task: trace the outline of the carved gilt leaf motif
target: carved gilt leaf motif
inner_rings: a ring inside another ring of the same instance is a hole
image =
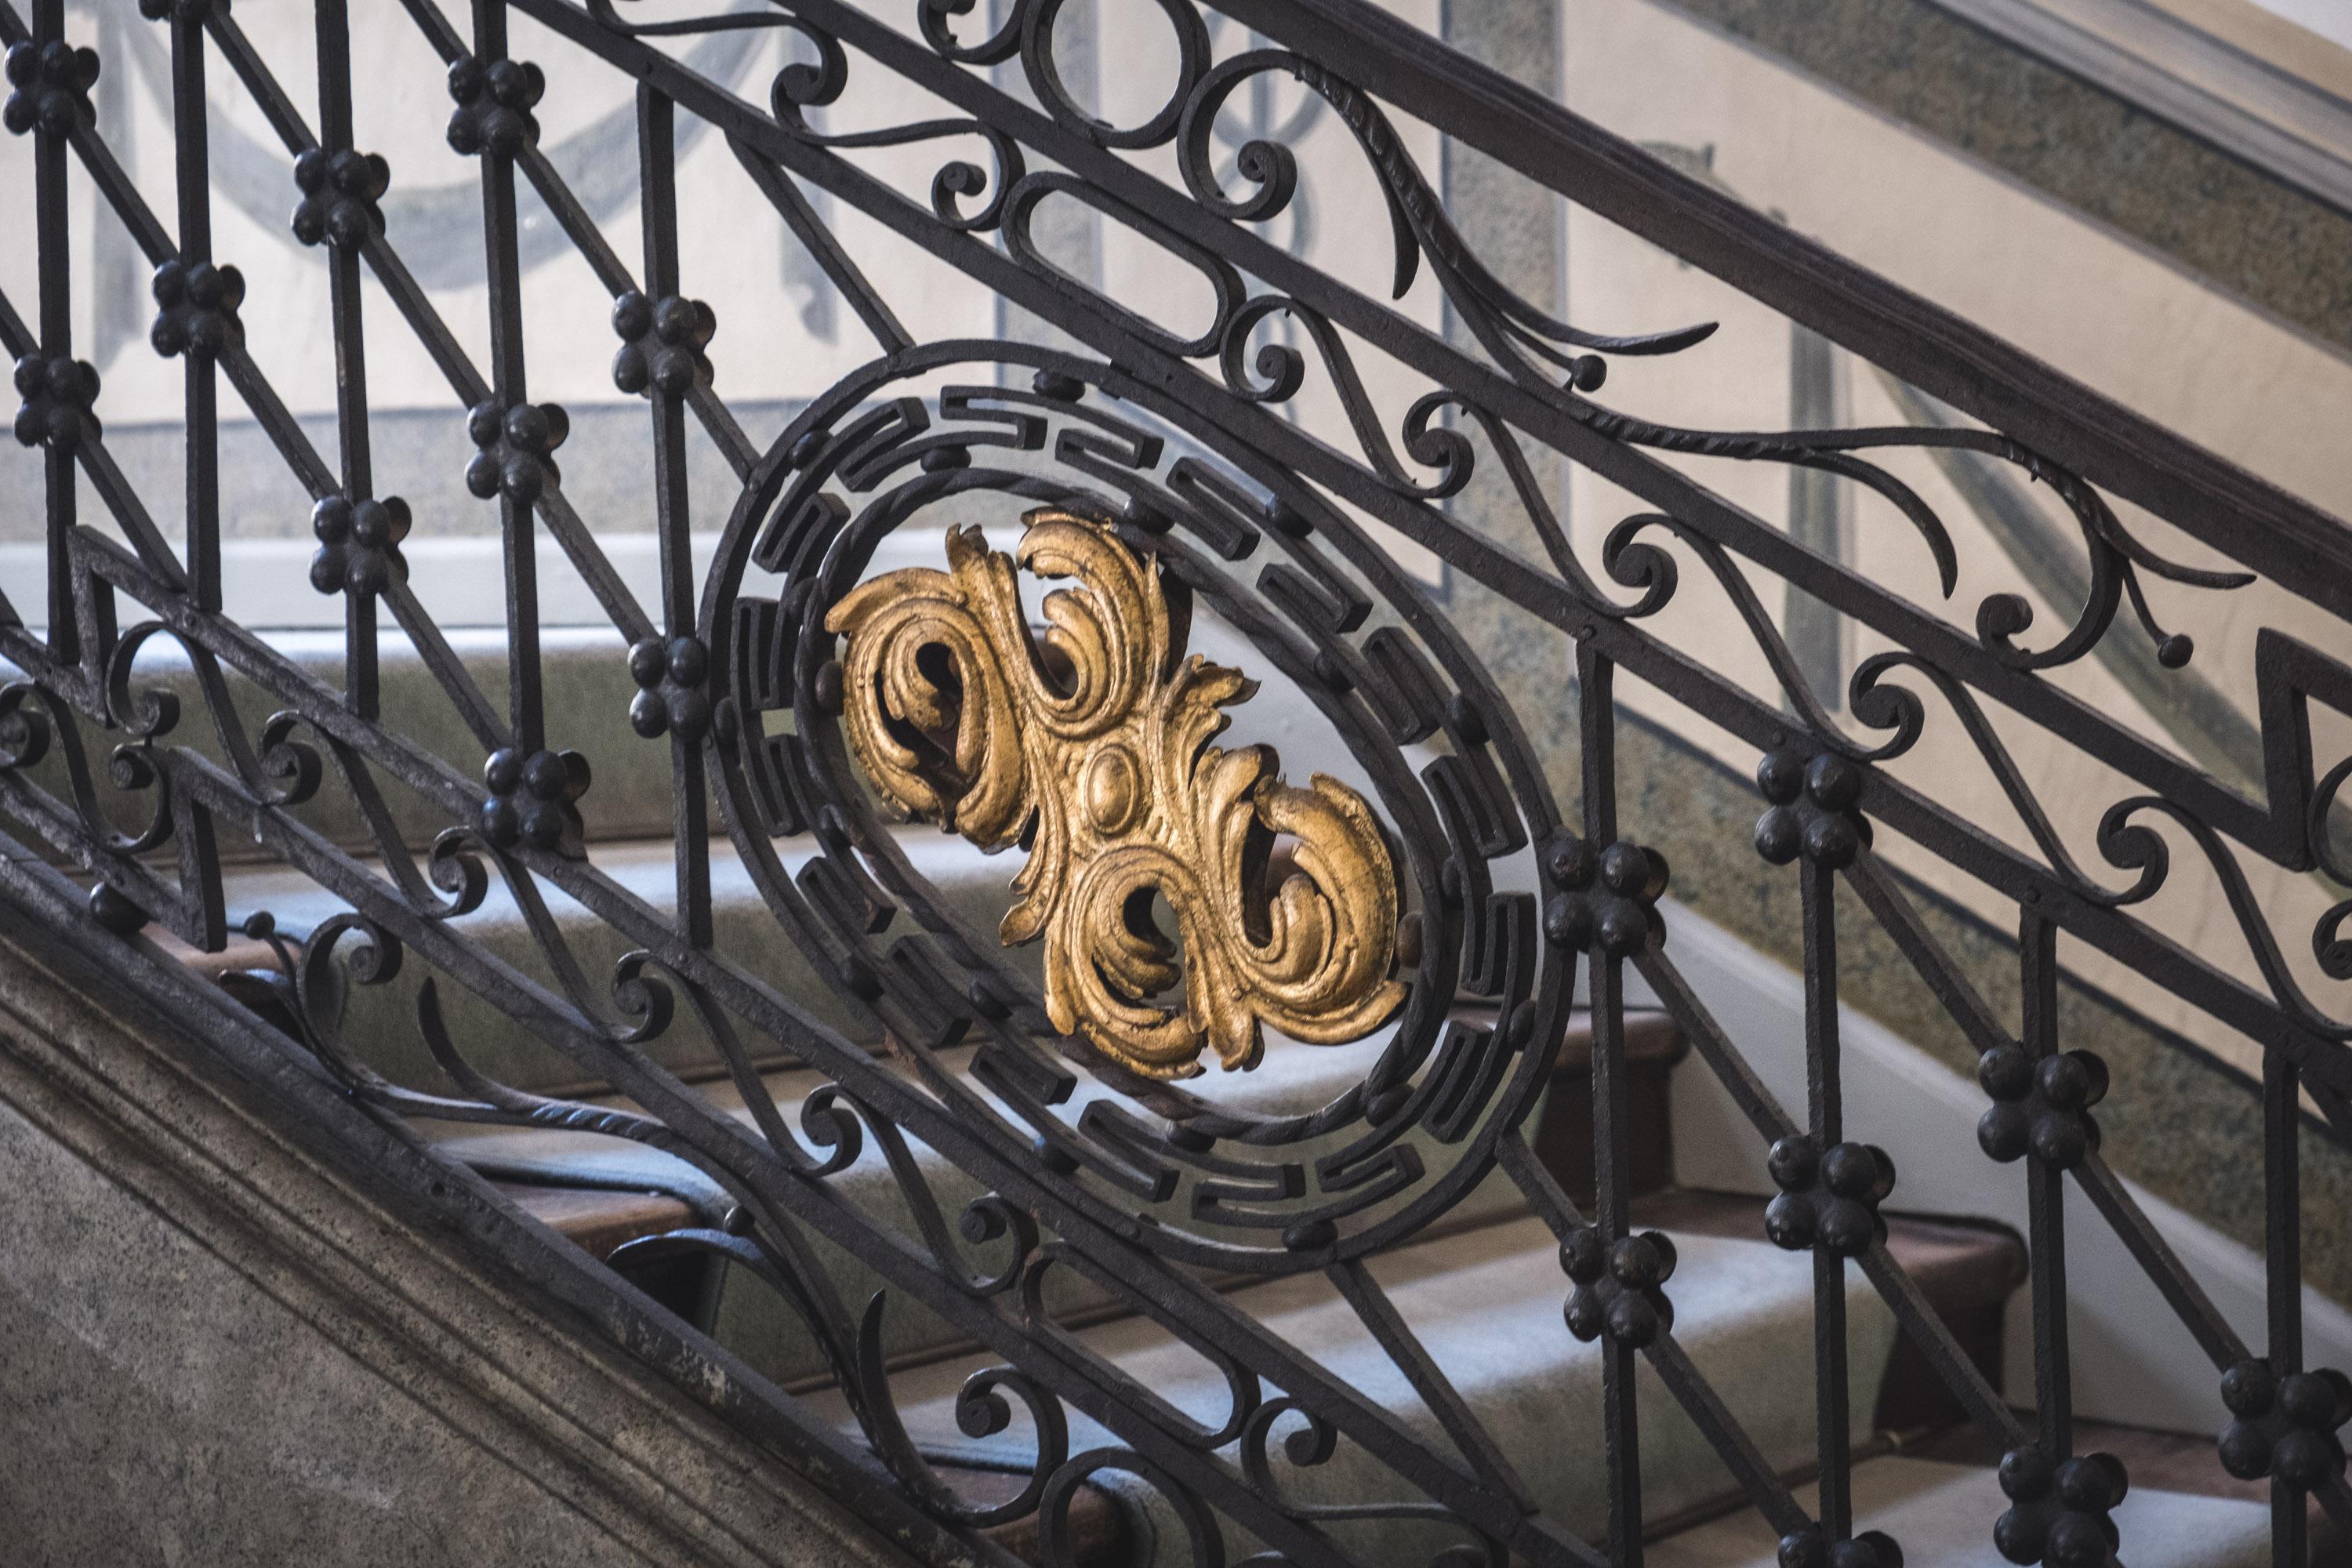
[[[1016,558],[989,551],[977,528],[947,532],[948,571],[901,569],[858,586],[831,609],[825,626],[845,637],[843,719],[860,764],[890,800],[987,849],[1029,843],[1000,936],[1008,946],[1044,940],[1045,1003],[1052,1024],[1153,1078],[1191,1077],[1209,1045],[1228,1070],[1257,1064],[1266,1024],[1299,1041],[1333,1045],[1361,1037],[1393,1014],[1406,989],[1390,978],[1399,915],[1398,881],[1387,843],[1367,801],[1348,786],[1318,773],[1305,790],[1285,784],[1272,747],[1211,745],[1230,721],[1222,710],[1255,693],[1255,681],[1183,650],[1170,601],[1151,565],[1095,520],[1045,508],[1029,513]],[[1045,596],[1043,637],[1034,640],[1021,607],[1016,572],[1072,583]],[[1271,888],[1267,859],[1278,835],[1295,839],[1295,872]],[[1151,920],[1154,893],[1174,912],[1181,952]],[[1181,1010],[1152,1002],[1182,980]]]

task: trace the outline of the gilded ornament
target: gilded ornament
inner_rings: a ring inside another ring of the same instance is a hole
[[[1366,800],[1347,785],[1318,773],[1304,790],[1283,782],[1273,748],[1211,744],[1257,686],[1240,672],[1185,652],[1156,570],[1103,523],[1065,510],[1033,510],[1014,556],[989,551],[979,529],[951,528],[945,538],[949,571],[907,568],[861,584],[831,609],[825,626],[845,637],[843,720],[859,763],[888,799],[988,850],[1025,841],[1029,852],[999,934],[1007,945],[1044,942],[1045,1008],[1054,1026],[1153,1078],[1192,1077],[1209,1046],[1227,1069],[1253,1068],[1262,1057],[1264,1026],[1308,1044],[1360,1039],[1391,1016],[1406,990],[1391,978],[1399,917],[1398,880],[1386,839]],[[1043,636],[1033,637],[1019,599],[1018,571],[1069,583],[1045,596]],[[1294,871],[1273,886],[1268,859],[1278,837],[1295,839]],[[1155,894],[1172,912],[1181,945],[1171,942],[1151,918]],[[1181,1010],[1153,1002],[1181,981]]]

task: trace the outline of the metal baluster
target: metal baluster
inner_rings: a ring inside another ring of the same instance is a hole
[[[2283,1053],[2273,1051],[2265,1055],[2263,1077],[2264,1108],[2266,1289],[2268,1310],[2267,1360],[2273,1381],[2303,1371],[2299,1073]],[[2305,1568],[2308,1557],[2306,1506],[2304,1489],[2274,1469],[2271,1479],[2272,1557],[2274,1568]]]
[[[2053,1466],[2063,1461],[2073,1451],[2064,1235],[2064,1167],[2033,1149],[2027,1155],[2032,1309],[2034,1335],[2035,1383],[2041,1447]],[[2056,1054],[2057,927],[2030,909],[2021,918],[2020,946],[2022,1016],[2021,1042],[2030,1061],[2038,1064]]]
[[[502,419],[527,401],[513,156],[496,146],[483,145],[480,152],[494,403]],[[514,751],[526,759],[546,749],[533,505],[501,486],[499,498],[504,546],[509,643],[509,720]],[[485,68],[508,56],[507,0],[473,0],[474,58]]]
[[[217,398],[215,353],[201,342],[190,342],[183,357],[185,395],[185,558],[190,591],[198,609],[217,613],[222,606],[218,504]],[[184,7],[174,7],[170,24],[180,262],[184,270],[211,263],[210,189],[204,21]]]
[[[707,647],[697,637],[690,503],[685,441],[686,396],[654,374],[646,390],[650,397],[664,636],[662,691],[688,703],[664,714],[674,758],[673,823],[676,840],[677,917],[680,935],[692,946],[708,947],[712,940],[708,853],[708,787],[700,742],[709,722]],[[641,86],[637,94],[646,296],[657,313],[671,300],[683,310],[677,237],[674,102],[650,87]]]
[[[342,484],[346,498],[353,501],[373,494],[359,248],[330,242],[327,247],[337,374],[337,409]],[[329,157],[354,147],[347,0],[317,0],[317,45],[320,89],[321,151]],[[345,700],[354,712],[369,721],[379,717],[379,644],[376,593],[353,591],[345,593],[346,668]]]
[[[1806,858],[1801,869],[1809,1129],[1815,1149],[1824,1156],[1843,1141],[1840,1052],[1834,869],[1817,858]],[[1843,1541],[1852,1535],[1851,1445],[1845,1259],[1834,1247],[1818,1244],[1811,1248],[1815,1312],[1814,1343],[1821,1524],[1830,1541]]]
[[[66,138],[40,128],[34,132],[39,329],[42,353],[50,363],[71,358],[70,250],[68,228]],[[66,541],[76,521],[76,470],[73,443],[50,439],[43,446],[47,516],[48,645],[58,659],[72,660],[80,655]],[[32,0],[32,42],[38,48],[64,39],[64,0]]]
[[[1630,1235],[1630,1112],[1626,1072],[1622,959],[1604,953],[1597,942],[1590,950],[1592,1034],[1591,1062],[1596,1173],[1596,1223],[1613,1244]],[[1603,1370],[1605,1442],[1609,1476],[1611,1558],[1621,1568],[1638,1568],[1643,1559],[1639,1433],[1635,1376],[1638,1351],[1612,1333],[1600,1337]],[[1598,850],[1618,839],[1612,663],[1581,642],[1578,647],[1582,806],[1587,841]]]

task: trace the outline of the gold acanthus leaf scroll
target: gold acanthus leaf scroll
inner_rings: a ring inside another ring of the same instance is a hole
[[[1006,945],[1045,942],[1045,1000],[1053,1026],[1156,1079],[1192,1077],[1207,1045],[1228,1069],[1255,1067],[1263,1053],[1262,1025],[1305,1042],[1333,1045],[1360,1038],[1388,1019],[1406,994],[1391,978],[1400,897],[1389,847],[1365,799],[1319,773],[1306,790],[1284,783],[1272,748],[1210,745],[1229,721],[1223,710],[1257,689],[1241,672],[1182,653],[1169,599],[1150,565],[1101,523],[1062,510],[1032,510],[1015,558],[989,551],[978,529],[952,528],[945,537],[949,570],[901,569],[862,584],[832,607],[825,626],[845,636],[843,719],[857,758],[877,787],[900,806],[987,849],[1029,844],[1000,933]],[[1033,638],[1017,593],[1019,570],[1072,584],[1045,596],[1043,638]],[[1179,953],[1151,918],[1154,893],[1171,910],[1181,940],[1182,1010],[1151,1002],[1180,981]],[[1295,839],[1295,872],[1269,889],[1268,858],[1278,835]]]

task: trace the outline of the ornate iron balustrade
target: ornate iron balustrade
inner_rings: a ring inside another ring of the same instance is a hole
[[[2126,529],[2111,494],[2338,616],[2352,614],[2352,533],[1352,0],[1223,0],[1218,10],[1272,41],[1221,56],[1192,0],[1169,0],[1172,87],[1148,116],[1113,126],[1075,100],[1056,72],[1054,0],[1020,0],[992,30],[966,0],[910,0],[894,18],[835,0],[643,20],[604,0],[479,0],[462,31],[431,0],[403,1],[449,70],[449,142],[480,163],[490,363],[463,347],[385,234],[390,170],[355,145],[345,0],[318,0],[318,125],[308,121],[221,0],[140,7],[170,32],[177,205],[168,223],[95,132],[88,92],[105,62],[68,37],[62,0],[1,1],[6,124],[35,160],[38,310],[0,301],[29,445],[48,480],[46,632],[11,607],[0,645],[24,678],[5,691],[0,804],[89,885],[98,921],[123,935],[154,923],[216,952],[235,931],[271,942],[309,1045],[352,1094],[390,1114],[590,1128],[677,1155],[741,1206],[730,1231],[684,1234],[772,1282],[821,1345],[879,1462],[914,1499],[953,1525],[1041,1511],[1054,1562],[1074,1489],[1106,1469],[1137,1477],[1164,1499],[1198,1563],[1344,1563],[1379,1521],[1444,1532],[1436,1562],[1639,1561],[1643,1511],[1634,1367],[1643,1359],[1717,1448],[1794,1564],[1890,1565],[1900,1547],[1853,1537],[1845,1265],[1855,1260],[1971,1415],[2008,1452],[2001,1549],[2021,1561],[2110,1561],[2112,1460],[2076,1454],[2069,1422],[2063,1188],[2071,1182],[2125,1241],[2211,1358],[2235,1422],[2225,1460],[2274,1486],[2276,1562],[2301,1563],[2305,1497],[2352,1525],[2336,1431],[2352,1400],[2300,1356],[2299,1097],[2352,1129],[2351,1025],[2297,984],[2242,873],[2242,853],[2352,883],[2328,815],[2352,764],[2314,757],[2307,704],[2352,712],[2352,668],[2276,631],[2259,654],[2265,798],[2251,798],[2098,711],[2046,678],[2101,641],[2145,633],[2177,668],[2145,586],[2154,577],[2204,592],[2247,579],[2168,563]],[[1625,224],[1991,426],[1730,433],[1666,428],[1598,398],[1612,356],[1703,352],[1704,328],[1631,339],[1596,336],[1506,289],[1457,235],[1390,111],[1414,116]],[[1738,1101],[1781,1190],[1771,1239],[1815,1259],[1822,1506],[1808,1512],[1680,1348],[1673,1328],[1674,1252],[1631,1226],[1623,1071],[1628,968],[1663,1000]],[[1894,1163],[1840,1108],[1836,886],[1843,881],[1899,945],[1982,1054],[1985,1152],[2022,1163],[2031,1194],[2039,1418],[2021,1419],[1961,1351],[1881,1243]],[[2102,1161],[2093,1111],[2105,1068],[2057,1039],[2056,945],[2062,932],[2137,967],[2263,1050],[2271,1310],[2258,1358]],[[1677,973],[1658,908],[1667,859],[1617,826],[1613,675],[1623,670],[1762,754],[1756,847],[1803,896],[1809,1103],[1779,1104]],[[1389,1300],[1366,1259],[1425,1229],[1496,1171],[1560,1241],[1566,1335],[1600,1342],[1610,1527],[1598,1545],[1534,1509],[1524,1480]],[[1657,453],[1817,468],[1892,503],[1951,584],[1955,549],[1939,518],[1870,454],[1899,447],[1961,448],[2046,480],[2077,521],[2092,566],[2086,603],[2045,647],[2016,596],[1993,596],[1971,626],[1906,601],[1714,495]],[[741,427],[712,381],[713,314],[684,293],[676,152],[682,112],[723,139],[878,344],[769,442]],[[372,275],[463,408],[509,590],[509,692],[477,687],[409,584],[399,500],[373,479],[362,278]],[[642,606],[565,497],[562,409],[530,401],[517,220],[520,175],[611,296],[624,393],[643,394],[661,552],[658,602]],[[551,731],[539,648],[536,552],[551,540],[632,645],[634,723],[675,770],[677,904],[659,910],[599,869],[581,840],[589,765]],[[293,226],[331,280],[340,452],[317,451],[246,348],[241,283],[211,239],[206,78],[225,69],[294,154]],[[183,551],[109,458],[95,373],[73,351],[68,182],[86,180],[156,268],[154,347],[183,359],[189,459]],[[1424,268],[1468,342],[1427,329],[1263,237],[1298,195],[1299,162],[1279,140],[1251,140],[1221,180],[1217,117],[1244,85],[1294,78],[1328,106],[1378,176],[1400,292]],[[339,689],[222,615],[217,382],[224,376],[316,501],[311,587],[343,597],[348,651]],[[879,1347],[882,1301],[840,1299],[817,1247],[841,1247],[1004,1363],[959,1402],[969,1432],[1027,1413],[1037,1457],[1009,1500],[961,1503],[940,1484],[894,1410]],[[1580,808],[1564,814],[1516,707],[1369,518],[1557,632],[1579,716]],[[542,70],[617,72],[635,81],[644,256],[628,265],[537,145]],[[1055,325],[1078,345],[919,340],[828,226],[803,185]],[[1258,750],[1211,747],[1241,675],[1184,658],[1198,605],[1296,683],[1370,781],[1286,783]],[[1376,1406],[1203,1281],[1209,1274],[1328,1276],[1431,1412],[1443,1440]],[[2018,906],[2023,1019],[2012,1029],[1975,990],[1873,850],[1873,824],[1895,830]],[[1204,1426],[1057,1331],[1045,1303],[1057,1272],[1089,1279],[1165,1327],[1223,1373],[1232,1403]],[[882,1056],[779,993],[715,937],[708,800],[779,923],[891,1047]],[[1189,267],[1214,303],[1189,332],[1055,264],[1032,232],[1048,197],[1075,198]],[[1266,1024],[1295,1041],[1392,1029],[1362,1080],[1304,1115],[1258,1117],[1177,1082],[1213,1044],[1228,1067],[1255,1060]],[[2146,791],[2106,813],[2097,843],[2121,890],[2070,855],[1984,715],[1987,700],[2078,748]],[[1594,1031],[1598,1201],[1573,1205],[1532,1155],[1522,1126],[1549,1076],[1582,974]],[[1030,858],[1002,933],[970,930],[897,847],[876,795]],[[1852,683],[1852,733],[1814,700],[1744,573],[1780,577],[1892,642]],[[552,1100],[491,1081],[444,1025],[436,984],[476,993],[635,1107]],[[390,1082],[341,1041],[339,976],[431,972],[416,1024],[459,1095]],[[2251,984],[2159,934],[2135,913],[2172,872],[2159,826],[2187,838],[2230,901],[2263,982]],[[861,581],[883,539],[959,496],[1008,494],[1035,507],[1016,562],[950,534],[945,570]],[[380,721],[380,616],[387,611],[479,742],[478,777]],[[2032,849],[2008,844],[1890,768],[1955,719],[1998,773]],[[1652,631],[1695,561],[1736,607],[1782,690],[1747,689]],[[298,935],[226,905],[215,838],[225,828],[332,891],[351,911]],[[1582,465],[1653,508],[1579,556],[1537,480],[1530,448]],[[810,57],[749,101],[669,53],[664,40],[778,30]],[[133,659],[162,636],[186,650],[226,765],[173,741],[177,710],[141,689]],[[740,479],[713,565],[698,578],[687,489],[687,421],[701,424]],[[1460,524],[1444,505],[1483,464],[1507,474],[1545,555],[1528,560]],[[751,1110],[749,1127],[656,1063],[644,1047],[686,1017],[707,1033]],[[819,129],[811,113],[884,79],[937,98],[949,115],[859,133]],[[494,876],[530,919],[553,984],[469,937]],[[634,948],[607,997],[539,890],[558,889]],[[833,1182],[870,1140],[888,1152],[912,1229],[863,1213]],[[976,137],[992,163],[940,165],[911,196],[855,153]],[[766,1098],[753,1061],[782,1048],[832,1081],[797,1129]],[[1351,343],[1406,366],[1427,388],[1392,437],[1366,390]],[[1370,1457],[1384,1490],[1303,1501],[1290,1488],[1346,1445]],[[294,810],[325,788],[345,790],[369,825],[368,859],[307,826]],[[927,1145],[985,1190],[952,1225],[908,1152]],[[1336,389],[1353,450],[1283,416],[1310,376]],[[87,745],[116,736],[110,778],[152,804],[135,833],[112,826]],[[1034,635],[1019,597],[1022,572],[1074,579]],[[402,836],[387,788],[448,824],[421,854]],[[2352,978],[2338,901],[2312,937],[2329,976]],[[566,58],[509,57],[510,15],[546,26]],[[1002,956],[1003,941],[1043,938],[1042,987]],[[1115,1433],[1118,1447],[1069,1452],[1067,1411]],[[225,671],[279,707],[257,731]],[[812,833],[819,849],[796,876],[774,841]],[[78,472],[122,542],[77,516]],[[1171,904],[1181,946],[1137,911],[1154,892]],[[62,756],[70,799],[33,776]]]

